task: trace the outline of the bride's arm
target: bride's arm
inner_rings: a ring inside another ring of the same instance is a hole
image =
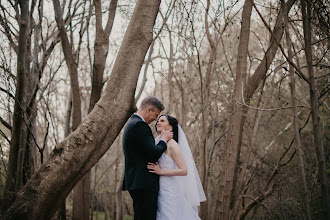
[[[183,176],[187,175],[187,170],[185,162],[181,151],[179,146],[176,142],[172,142],[168,147],[170,149],[171,155],[178,168],[179,169],[161,169],[156,161],[156,163],[148,163],[147,169],[148,167],[149,171],[149,172],[159,174],[157,175],[170,176]]]

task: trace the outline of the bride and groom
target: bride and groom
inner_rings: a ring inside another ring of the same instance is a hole
[[[139,110],[131,116],[126,126],[123,137],[123,146],[125,158],[125,174],[123,186],[123,190],[128,190],[133,200],[134,214],[134,220],[180,220],[189,220],[200,219],[198,215],[198,206],[206,199],[191,151],[185,135],[176,119],[168,115],[162,115],[158,118],[161,112],[164,108],[163,104],[155,97],[150,96],[142,100]],[[157,119],[156,130],[159,135],[155,140],[149,125],[147,125]]]

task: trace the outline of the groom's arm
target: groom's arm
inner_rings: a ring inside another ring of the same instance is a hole
[[[153,137],[149,127],[146,123],[142,122],[137,122],[135,126],[136,126],[136,140],[140,147],[142,152],[146,154],[149,159],[150,157],[150,161],[154,161],[154,162],[158,160],[162,154],[167,148],[166,142],[163,140],[161,141],[156,145]]]

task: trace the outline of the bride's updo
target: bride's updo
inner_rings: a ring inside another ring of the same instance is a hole
[[[156,128],[156,132],[157,130],[157,124],[160,117],[165,116],[167,119],[169,123],[169,125],[171,125],[173,129],[172,128],[173,134],[173,138],[177,143],[178,141],[178,123],[177,119],[169,115],[160,115],[158,118],[158,119],[155,126]]]

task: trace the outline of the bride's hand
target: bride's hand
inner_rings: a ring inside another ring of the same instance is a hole
[[[149,170],[149,172],[154,173],[158,175],[161,175],[161,171],[162,171],[158,163],[157,162],[153,163],[151,163],[149,162],[147,166],[147,167]]]

